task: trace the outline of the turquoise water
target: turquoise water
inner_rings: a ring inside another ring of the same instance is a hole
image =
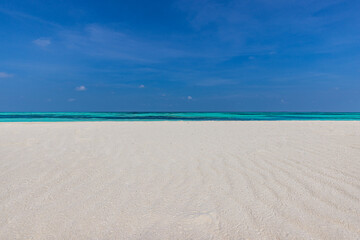
[[[180,121],[257,121],[304,120],[360,120],[360,113],[324,113],[318,112],[314,113],[306,112],[229,112],[103,112],[99,113],[91,112],[20,112],[16,113],[8,112],[0,112],[0,122],[57,122],[80,121]]]

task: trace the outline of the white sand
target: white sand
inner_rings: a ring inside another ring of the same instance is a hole
[[[360,239],[360,122],[105,122],[82,123],[0,123],[0,239],[255,239]]]

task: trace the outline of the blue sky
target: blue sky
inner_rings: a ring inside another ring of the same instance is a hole
[[[241,1],[175,0],[153,1],[141,0],[121,1],[89,1],[1,0],[0,8],[0,111],[360,111],[360,1],[332,0],[245,0]]]

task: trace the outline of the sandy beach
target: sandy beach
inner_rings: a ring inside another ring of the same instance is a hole
[[[360,239],[360,122],[310,121],[255,122],[94,122],[30,123],[0,123],[0,239],[338,239]]]

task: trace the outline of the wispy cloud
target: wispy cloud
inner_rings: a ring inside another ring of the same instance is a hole
[[[46,25],[52,27],[61,28],[63,27],[59,24],[49,21],[43,19],[29,14],[18,11],[14,11],[9,9],[1,8],[0,6],[0,13],[2,13],[14,18],[26,19],[29,20],[34,21],[41,24]]]
[[[264,0],[244,1],[228,0],[230,1],[208,0],[201,0],[197,1],[185,0],[178,0],[176,6],[186,14],[188,22],[198,34],[203,36],[203,39],[208,37],[208,42],[212,43],[212,50],[217,46],[223,52],[218,54],[240,55],[246,53],[252,54],[256,53],[267,54],[283,48],[290,50],[298,51],[302,49],[313,53],[314,49],[327,49],[334,44],[334,38],[338,43],[345,39],[348,41],[349,36],[344,36],[337,34],[332,34],[332,29],[328,28],[330,24],[344,20],[349,14],[342,11],[333,11],[333,14],[318,14],[324,11],[326,13],[332,8],[336,8],[345,2],[342,0],[331,0],[327,1],[323,0],[295,1],[272,1]],[[350,37],[355,41],[359,39],[359,35]],[[307,42],[311,43],[309,48]],[[287,38],[287,42],[282,40]]]
[[[138,88],[144,88],[146,87],[142,84],[138,86],[140,87]]]
[[[187,18],[193,27],[199,29],[207,27],[210,23],[220,30],[223,28],[231,28],[235,26],[242,27],[235,29],[237,32],[243,34],[245,30],[251,29],[256,31],[261,29],[253,29],[253,27],[258,27],[265,28],[274,25],[288,27],[296,25],[300,27],[305,24],[326,24],[325,19],[321,18],[319,13],[330,7],[336,6],[344,2],[344,0],[320,0],[298,1],[270,1],[266,0],[242,1],[231,0],[227,1],[211,0],[201,0],[197,1],[185,0],[177,0],[177,6],[187,14]],[[339,19],[339,14],[335,14],[338,16],[327,16],[327,18],[331,17],[334,19]],[[298,14],[294,16],[294,10]],[[296,11],[293,7],[297,7]]]
[[[38,46],[42,47],[46,47],[51,44],[51,40],[48,38],[40,38],[35,40],[32,42]]]
[[[0,78],[9,78],[13,76],[14,75],[4,72],[0,72]]]
[[[183,51],[171,46],[170,42],[154,41],[142,38],[139,38],[131,34],[118,31],[96,24],[86,26],[82,31],[61,31],[59,34],[65,44],[69,49],[76,50],[82,53],[98,57],[106,58],[148,62],[154,61],[158,61],[165,58],[169,58],[182,56],[186,55]]]

